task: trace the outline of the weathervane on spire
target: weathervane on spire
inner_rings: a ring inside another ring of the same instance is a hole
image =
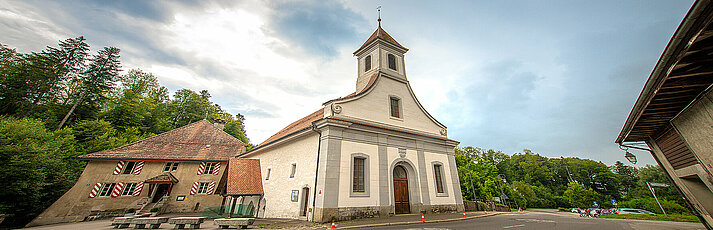
[[[377,19],[378,23],[379,28],[380,27],[381,17],[380,19],[380,14],[381,6],[379,6],[377,7],[378,13],[378,21]]]

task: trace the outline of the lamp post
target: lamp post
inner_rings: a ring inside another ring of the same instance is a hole
[[[664,187],[668,187],[669,185],[661,183],[657,183],[647,182],[646,183],[650,191],[657,202],[664,215],[667,216],[666,212],[665,211],[659,201],[656,195],[655,196],[654,188],[653,190],[652,186]]]
[[[504,195],[507,199],[507,197],[504,193],[504,192],[500,183],[500,181],[498,181],[498,185],[500,190],[501,190],[501,194],[500,196],[501,202],[503,202],[504,198],[503,197]],[[503,174],[498,174],[498,175],[502,180],[502,182],[507,183],[507,182]],[[510,206],[508,201],[508,203],[504,203],[502,204],[508,205],[508,207]]]
[[[474,185],[472,177],[472,173],[470,169],[470,167],[468,167],[469,171],[469,175],[470,179],[471,187],[473,193],[473,197],[476,202],[477,205],[477,199],[476,192],[474,188]],[[473,161],[474,164],[477,164],[479,160],[475,159]]]

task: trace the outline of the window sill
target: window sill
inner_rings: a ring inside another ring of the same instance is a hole
[[[436,193],[436,197],[448,197],[448,194],[444,192],[445,193]]]
[[[350,197],[370,197],[370,194],[366,192],[350,192]]]
[[[402,121],[404,121],[403,118],[396,117],[390,116],[389,115],[390,119],[400,121],[404,122]]]

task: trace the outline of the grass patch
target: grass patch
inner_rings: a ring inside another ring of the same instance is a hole
[[[601,216],[598,218],[621,219],[625,219],[648,220],[665,221],[686,222],[701,222],[696,216],[692,215],[672,214],[667,216],[661,215],[631,214],[615,214],[613,215],[607,215]]]

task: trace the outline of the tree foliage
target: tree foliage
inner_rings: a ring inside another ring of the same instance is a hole
[[[118,47],[103,47],[90,56],[90,48],[83,36],[60,41],[56,47],[48,47],[40,52],[20,53],[0,43],[0,158],[4,164],[0,171],[0,212],[11,215],[2,223],[14,227],[21,227],[50,205],[72,186],[81,173],[85,163],[75,160],[78,155],[100,151],[117,147],[205,119],[211,122],[220,119],[228,123],[225,131],[251,146],[245,131],[245,118],[239,114],[235,117],[210,100],[211,96],[207,90],[195,91],[188,89],[178,89],[171,98],[168,89],[160,84],[155,75],[134,68],[122,74]]]
[[[658,166],[648,166],[640,168],[625,165],[621,162],[617,162],[610,166],[589,159],[569,158],[548,158],[526,149],[521,153],[510,155],[498,151],[469,147],[459,147],[454,150],[462,194],[464,200],[483,200],[501,196],[509,198],[505,203],[514,207],[531,208],[579,207],[584,208],[592,207],[594,201],[604,208],[613,207],[611,200],[617,200],[620,207],[641,208],[652,211],[651,201],[655,202],[645,182],[670,183],[663,172]],[[665,207],[668,212],[676,213],[689,212],[682,198],[673,187],[663,188],[656,187],[656,195],[666,203]]]

